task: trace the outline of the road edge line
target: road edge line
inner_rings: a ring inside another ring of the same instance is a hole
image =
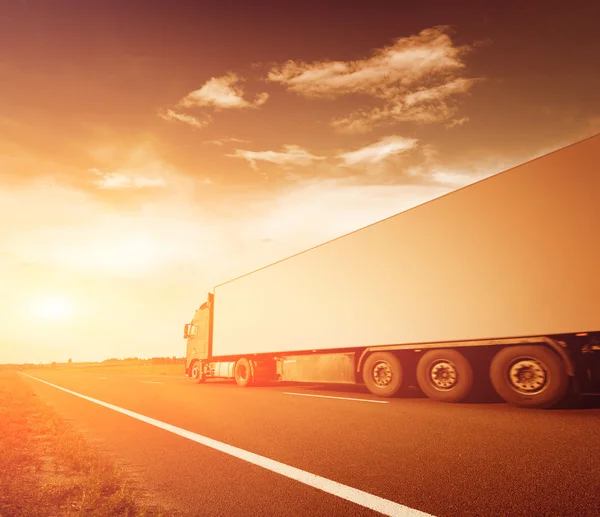
[[[383,404],[388,404],[388,401],[384,401],[376,400],[345,397],[331,396],[314,394],[289,392],[283,392],[283,394],[290,395],[300,396],[321,398],[342,400],[353,401],[365,402]]]
[[[237,447],[204,436],[173,425],[70,390],[24,373],[20,372],[22,375],[88,401],[154,426],[226,454],[232,456],[317,489],[390,517],[433,517],[432,515],[340,483]]]

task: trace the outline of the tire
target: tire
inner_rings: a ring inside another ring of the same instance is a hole
[[[197,383],[202,383],[206,381],[206,377],[203,372],[202,369],[202,364],[199,360],[193,363],[193,364],[191,372],[191,376],[195,379]]]
[[[423,393],[432,399],[445,402],[458,402],[464,400],[470,392],[473,386],[473,371],[469,362],[460,352],[450,349],[440,349],[426,352],[421,358],[417,367],[417,382]]]
[[[538,408],[548,408],[556,405],[565,398],[569,387],[569,379],[563,362],[557,354],[548,348],[537,345],[506,347],[497,353],[493,359],[490,368],[491,381],[497,393],[507,402],[521,407]]]
[[[236,382],[238,386],[243,387],[248,387],[252,382],[252,369],[249,361],[245,358],[241,358],[236,362],[234,370],[234,377]]]
[[[375,352],[368,356],[364,364],[363,371],[363,379],[364,383],[370,392],[378,396],[386,397],[390,397],[394,395],[401,389],[403,382],[403,372],[400,360],[392,352]]]

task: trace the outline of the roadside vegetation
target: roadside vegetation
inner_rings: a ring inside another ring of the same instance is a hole
[[[165,515],[164,510],[155,506],[141,504],[132,485],[127,481],[127,476],[88,443],[79,432],[62,419],[36,396],[22,377],[15,371],[0,371],[0,517],[98,516],[158,517]]]
[[[148,359],[131,358],[121,359],[108,359],[101,362],[74,362],[70,361],[62,363],[53,362],[46,364],[0,365],[0,371],[7,369],[13,369],[18,368],[22,370],[55,369],[68,370],[103,374],[103,373],[136,375],[167,376],[184,376],[186,359],[174,357],[156,357]]]
[[[161,375],[172,376],[185,376],[184,365],[146,365],[142,364],[136,365],[105,365],[99,364],[79,367],[74,366],[69,369],[85,372],[118,374],[139,375],[148,375],[157,376]]]

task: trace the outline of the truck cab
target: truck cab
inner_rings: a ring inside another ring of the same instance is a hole
[[[184,329],[184,337],[187,341],[186,352],[186,360],[185,371],[187,375],[197,380],[201,371],[201,361],[206,360],[209,356],[210,350],[211,328],[212,307],[213,295],[209,293],[207,302],[203,304],[196,310],[190,323],[185,324]]]

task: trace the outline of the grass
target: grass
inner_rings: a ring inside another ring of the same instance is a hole
[[[99,364],[80,367],[69,367],[69,369],[80,371],[99,373],[131,374],[134,375],[152,375],[181,376],[185,376],[185,365],[181,364],[175,365],[145,365],[141,364],[135,365],[105,365]]]
[[[136,491],[123,472],[88,443],[79,432],[61,418],[37,397],[17,372],[5,371],[0,373],[0,477],[0,517],[92,516],[97,517],[159,517],[165,515],[164,510],[156,506],[142,504],[136,496]]]

